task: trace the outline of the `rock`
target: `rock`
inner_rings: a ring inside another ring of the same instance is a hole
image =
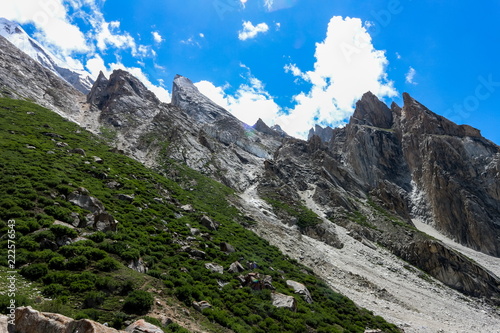
[[[193,212],[194,210],[192,206],[193,205],[187,204],[182,206],[179,208],[186,212]]]
[[[148,269],[142,258],[140,258],[136,260],[132,260],[127,267],[132,269],[140,273],[147,273]]]
[[[82,156],[86,156],[86,153],[84,149],[78,148],[73,149],[69,150],[70,153],[77,154]]]
[[[64,142],[56,142],[56,146],[61,148],[69,146],[68,145],[68,144]]]
[[[258,273],[252,273],[249,273],[245,276],[241,276],[237,277],[242,281],[243,286],[248,286],[254,290],[259,290],[268,289],[273,290],[275,289],[273,285],[272,284],[272,277],[268,275],[262,275]]]
[[[117,227],[118,221],[115,220],[113,216],[106,212],[103,212],[96,215],[95,214],[93,228],[99,231],[116,231]]]
[[[118,331],[90,320],[73,320],[73,319],[59,314],[38,312],[30,307],[20,307],[16,309],[15,316],[15,326],[16,332],[37,333],[66,333],[70,332],[87,333],[123,333],[123,331]]]
[[[243,272],[245,270],[243,266],[237,261],[231,264],[228,270],[228,272],[232,273],[236,273]]]
[[[190,231],[191,235],[195,236],[200,234],[200,230],[196,228],[190,228]]]
[[[96,213],[98,214],[104,211],[104,206],[97,198],[90,196],[88,191],[84,188],[80,188],[73,192],[68,195],[68,201],[78,206],[95,214]]]
[[[203,215],[200,219],[200,223],[208,229],[213,231],[217,230],[217,229],[219,225],[218,223],[213,221],[211,218],[205,215]]]
[[[314,136],[318,136],[321,140],[323,142],[330,142],[333,137],[334,131],[332,127],[327,126],[324,128],[318,125],[315,125],[315,127],[310,129],[308,136],[308,140],[309,140]]]
[[[307,303],[311,304],[313,301],[311,295],[309,291],[306,286],[298,282],[291,280],[287,280],[286,282],[287,286],[291,287],[295,292],[297,294],[301,295]]]
[[[223,274],[223,270],[224,270],[222,266],[215,263],[206,263],[205,266],[205,268],[213,272],[214,272],[218,273]]]
[[[0,315],[0,333],[9,333],[8,330],[8,325],[9,317],[5,315]]]
[[[233,246],[228,243],[222,242],[220,245],[221,252],[222,251],[226,253],[234,253],[236,251]]]
[[[102,159],[103,158],[101,158],[97,156],[93,156],[94,162],[98,164],[102,164],[104,163]]]
[[[29,149],[33,150],[38,149],[34,146],[30,145],[26,145],[26,148]]]
[[[111,181],[107,183],[106,186],[111,189],[117,189],[121,187],[122,185],[119,183],[115,181]]]
[[[122,194],[118,194],[116,197],[120,200],[126,201],[130,203],[131,202],[133,202],[134,198],[134,196],[132,195]]]
[[[211,305],[211,304],[206,301],[202,301],[198,302],[194,301],[193,303],[193,307],[198,311],[201,312],[205,309],[213,307]]]
[[[164,333],[164,331],[158,327],[145,321],[144,319],[141,319],[137,321],[128,326],[125,330],[125,332],[130,333]]]
[[[297,306],[297,302],[293,296],[288,296],[280,293],[273,292],[271,295],[272,305],[279,308],[283,308],[288,309],[292,311],[296,311]]]

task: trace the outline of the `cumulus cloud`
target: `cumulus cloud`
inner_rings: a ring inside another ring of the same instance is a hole
[[[117,69],[121,69],[129,72],[138,79],[150,90],[163,102],[168,103],[171,99],[170,93],[163,86],[163,81],[158,81],[159,85],[156,85],[151,82],[147,75],[143,72],[141,68],[135,67],[128,67],[119,62],[106,65],[103,59],[99,55],[95,55],[95,56],[87,61],[86,66],[92,75],[92,76],[97,77],[101,71],[109,78],[113,71]]]
[[[405,79],[407,83],[415,85],[418,83],[414,81],[414,79],[417,73],[415,69],[414,68],[410,66],[408,71],[405,76]]]
[[[255,38],[259,33],[264,33],[268,31],[269,29],[268,25],[265,23],[260,23],[255,26],[249,21],[244,21],[243,24],[243,28],[240,32],[239,30],[238,38],[243,41],[249,39]]]
[[[164,39],[163,38],[157,31],[153,31],[152,33],[154,40],[156,43],[160,43],[163,42]]]
[[[0,12],[2,17],[23,24],[32,24],[36,27],[37,31],[34,37],[43,44],[51,46],[51,51],[62,54],[65,57],[74,52],[87,52],[91,50],[91,46],[87,42],[84,34],[77,26],[72,24],[69,19],[67,14],[67,10],[61,0],[48,1],[30,0],[18,0],[14,1],[0,1]]]
[[[227,94],[225,91],[229,86],[216,87],[213,83],[206,81],[195,82],[195,86],[206,96],[216,103],[232,113],[235,116],[246,124],[254,125],[260,117],[266,124],[270,125],[274,124],[281,110],[280,106],[275,102],[273,97],[266,91],[263,83],[258,79],[252,76],[249,71],[246,82],[240,85],[234,94]]]
[[[396,96],[397,92],[392,81],[388,79],[386,69],[388,62],[385,56],[385,52],[374,48],[370,36],[361,20],[357,18],[344,18],[337,16],[331,19],[328,26],[326,37],[322,42],[316,44],[314,70],[304,72],[294,64],[287,64],[284,69],[297,78],[304,80],[312,85],[311,89],[294,96],[295,106],[288,110],[288,114],[280,117],[277,121],[285,130],[296,136],[305,137],[309,129],[316,124],[338,126],[352,114],[354,104],[365,92],[370,91],[380,98]]]

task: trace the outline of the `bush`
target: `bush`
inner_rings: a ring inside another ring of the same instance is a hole
[[[151,308],[153,304],[154,300],[153,296],[149,293],[145,291],[140,290],[136,290],[131,292],[126,299],[123,307],[124,311],[128,313],[139,314],[139,315],[147,313]]]
[[[28,266],[24,266],[20,271],[20,274],[29,279],[33,280],[37,280],[43,277],[48,273],[48,269],[47,264],[41,263],[37,264],[32,264]]]
[[[57,270],[63,270],[65,267],[65,258],[63,257],[55,257],[51,259],[50,258],[49,264],[48,262],[49,268]]]
[[[96,265],[96,268],[101,271],[108,272],[116,270],[120,267],[120,263],[114,259],[110,257],[108,257],[98,261]]]
[[[85,256],[81,255],[80,255],[69,260],[66,265],[67,269],[72,270],[83,270],[86,268],[88,264],[88,260]]]
[[[92,308],[96,308],[103,304],[105,299],[105,294],[102,292],[94,291],[90,291],[90,292],[86,294],[83,302],[82,307],[85,309]]]
[[[42,293],[47,296],[50,297],[54,298],[63,295],[68,295],[68,292],[65,287],[59,284],[51,284],[43,288]]]
[[[51,227],[50,225],[50,230],[55,236],[59,238],[62,237],[67,236],[70,238],[75,238],[79,235],[78,234],[75,230],[65,226],[61,225],[52,225]]]

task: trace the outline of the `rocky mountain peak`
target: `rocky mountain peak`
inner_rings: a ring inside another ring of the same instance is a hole
[[[308,140],[312,138],[313,136],[317,136],[324,142],[330,142],[334,134],[334,130],[329,125],[324,128],[318,125],[315,125],[315,127],[310,129],[309,133],[308,134]]]
[[[261,118],[259,118],[255,125],[252,126],[256,131],[267,134],[273,136],[281,136],[283,137],[288,135],[283,131],[279,125],[274,125],[273,127],[269,127]]]
[[[173,82],[172,95],[172,99],[171,104],[180,108],[200,123],[211,123],[226,117],[235,118],[229,112],[212,101],[207,97],[201,93],[191,80],[180,75],[176,75]]]
[[[362,97],[356,104],[356,108],[354,113],[351,118],[350,123],[362,125],[367,125],[376,127],[381,128],[391,128],[393,123],[393,115],[391,111],[386,104],[381,101],[371,92],[366,92]]]
[[[410,96],[408,93],[403,93],[404,106],[402,110],[402,124],[404,132],[411,132],[415,134],[447,135],[461,137],[482,137],[479,130],[467,125],[458,125],[451,121],[433,112]]]

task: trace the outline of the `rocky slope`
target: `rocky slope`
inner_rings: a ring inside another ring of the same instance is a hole
[[[19,49],[28,55],[33,59],[73,86],[76,89],[85,94],[89,92],[94,82],[89,73],[84,70],[78,70],[73,68],[69,65],[55,56],[27,34],[22,27],[18,24],[0,17],[0,35],[4,37],[17,47]]]

